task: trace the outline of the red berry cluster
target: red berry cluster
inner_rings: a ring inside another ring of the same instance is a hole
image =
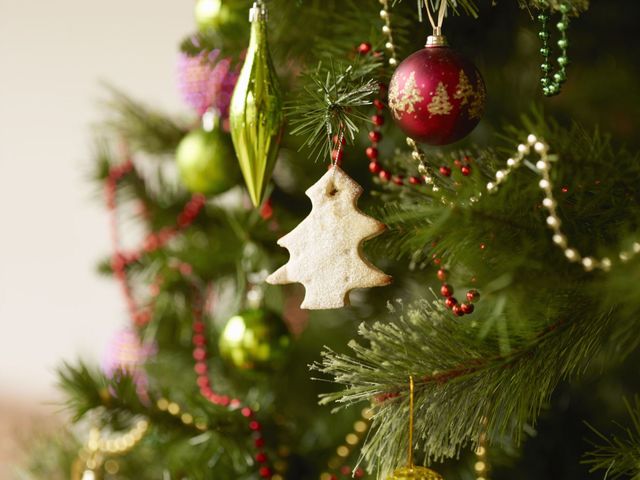
[[[226,407],[234,411],[239,411],[241,415],[247,419],[249,429],[254,437],[254,445],[257,451],[254,458],[259,466],[258,472],[261,478],[270,479],[274,473],[270,467],[267,454],[264,450],[265,441],[262,435],[262,425],[255,417],[254,411],[249,407],[242,404],[241,400],[216,393],[213,389],[210,382],[208,365],[206,361],[207,355],[206,324],[203,320],[201,302],[196,299],[193,310],[194,320],[192,329],[193,357],[195,362],[194,369],[197,376],[197,382],[201,395],[214,405]]]
[[[466,302],[460,304],[457,299],[453,297],[454,291],[453,287],[446,282],[449,273],[445,268],[440,268],[437,273],[438,278],[442,283],[440,291],[441,295],[445,298],[445,304],[455,315],[460,317],[464,315],[473,313],[474,309],[473,303],[478,300],[480,296],[477,290],[473,289],[468,291],[466,294]]]
[[[190,200],[186,204],[182,211],[178,216],[177,221],[177,226],[166,227],[156,232],[150,233],[144,241],[142,249],[146,252],[151,252],[163,247],[171,239],[177,235],[179,231],[188,227],[192,224],[201,211],[205,204],[206,200],[204,195],[200,194],[194,194]]]
[[[119,165],[112,166],[110,167],[106,181],[105,192],[107,206],[110,210],[116,208],[116,189],[118,181],[122,179],[127,174],[134,170],[132,160],[128,159]]]
[[[459,168],[463,176],[469,176],[472,171],[470,163],[472,162],[472,159],[468,156],[465,155],[462,161],[458,159],[454,160],[454,165]],[[450,177],[452,173],[452,169],[449,166],[443,165],[439,167],[440,174],[446,177]]]

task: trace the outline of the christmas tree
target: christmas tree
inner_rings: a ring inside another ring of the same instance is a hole
[[[634,130],[640,121],[636,24],[637,2],[624,2],[624,9],[586,0],[427,0],[420,2],[381,0],[197,0],[195,30],[179,47],[179,87],[194,114],[187,123],[112,90],[110,118],[96,144],[93,171],[111,219],[113,250],[100,264],[100,271],[121,284],[129,326],[115,337],[103,366],[66,362],[58,371],[72,421],[69,429],[34,443],[19,478],[126,479],[555,479],[640,478],[639,324],[640,234],[639,143]],[[134,221],[145,232],[136,247],[122,242],[122,230]]]

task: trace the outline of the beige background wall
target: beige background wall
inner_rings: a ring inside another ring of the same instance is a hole
[[[0,405],[0,424],[5,432],[9,405],[21,402],[21,417],[26,403],[36,405],[55,400],[53,371],[62,359],[99,358],[113,332],[125,322],[124,306],[115,283],[94,274],[94,263],[108,251],[108,224],[106,215],[94,193],[93,185],[85,180],[91,149],[91,124],[102,118],[99,100],[105,97],[98,83],[103,79],[146,101],[173,111],[186,111],[176,90],[175,71],[177,44],[193,27],[191,0],[0,0]]]

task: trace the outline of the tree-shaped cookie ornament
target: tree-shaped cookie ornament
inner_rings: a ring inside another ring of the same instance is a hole
[[[312,211],[297,227],[278,241],[278,245],[290,250],[290,261],[270,275],[266,281],[271,284],[302,283],[305,288],[305,297],[301,309],[326,309],[339,308],[349,305],[349,292],[354,289],[388,285],[392,279],[370,263],[364,256],[362,250],[363,242],[380,234],[386,229],[385,225],[360,211],[356,203],[363,189],[339,167],[334,164],[321,179],[307,190],[306,195],[312,200]]]

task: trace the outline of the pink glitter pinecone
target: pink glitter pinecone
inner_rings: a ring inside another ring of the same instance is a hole
[[[114,334],[115,335],[109,343],[102,362],[102,369],[105,375],[110,378],[117,378],[124,373],[130,375],[137,387],[137,391],[141,398],[146,397],[148,383],[148,379],[143,367],[148,358],[152,356],[156,353],[157,349],[154,344],[146,344],[142,343],[136,331],[130,328],[126,328]]]
[[[204,114],[211,107],[218,109],[224,121],[228,118],[230,101],[239,74],[236,68],[232,68],[232,61],[228,58],[220,58],[219,50],[215,50],[209,53],[203,52],[196,56],[191,56],[181,53],[178,62],[178,83],[180,92],[187,103],[200,115]]]

